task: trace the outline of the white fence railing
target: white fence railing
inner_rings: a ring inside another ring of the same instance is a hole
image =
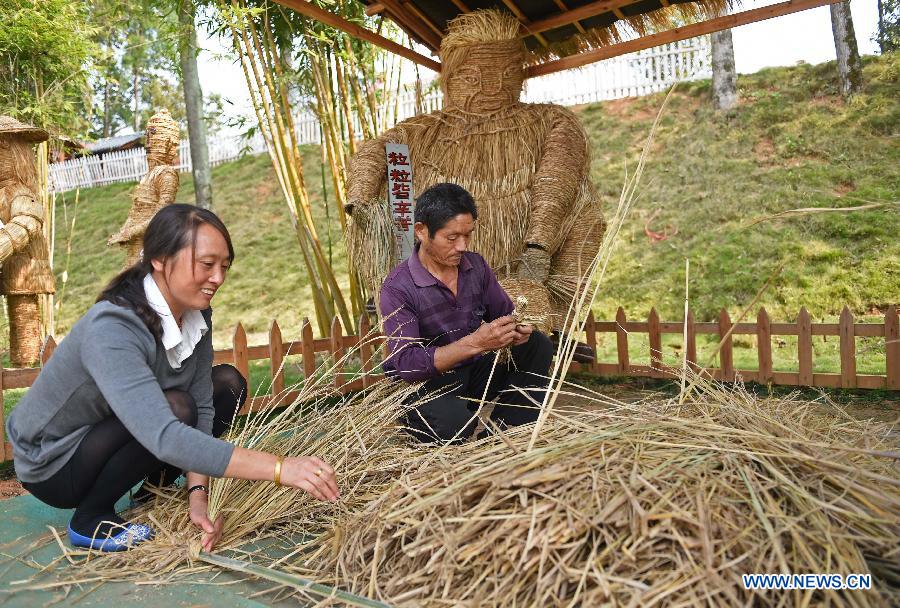
[[[709,78],[711,73],[709,36],[704,36],[626,55],[579,68],[528,80],[523,97],[524,101],[574,105],[633,96],[640,96],[662,91],[677,82]],[[50,188],[58,192],[122,182],[138,181],[148,171],[145,148],[126,150],[68,160],[50,165]],[[215,165],[238,158],[244,154],[257,154],[267,151],[262,136],[258,135],[248,138],[241,135],[212,136],[208,140],[210,164]],[[379,110],[378,123],[389,127],[418,113],[415,92],[408,92],[384,104]],[[305,110],[295,120],[299,144],[321,144],[320,126],[314,114]],[[440,90],[433,90],[422,97],[422,111],[430,112],[441,108],[443,102]],[[188,171],[192,168],[188,140],[183,140],[180,145],[179,171]],[[357,124],[357,134],[363,130]]]

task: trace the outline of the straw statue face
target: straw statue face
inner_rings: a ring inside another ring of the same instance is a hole
[[[525,78],[525,48],[519,36],[519,23],[512,15],[494,10],[483,10],[461,15],[448,24],[448,33],[442,41],[440,53],[444,72],[441,81],[447,107],[475,114],[489,114],[514,104],[519,100]]]
[[[148,121],[146,141],[148,163],[151,169],[158,165],[176,165],[180,140],[180,130],[178,124],[171,116],[168,110],[163,109],[158,112]]]
[[[33,188],[37,187],[37,177],[35,163],[35,157],[31,143],[23,138],[12,135],[0,135],[0,189],[8,184],[17,183]]]
[[[468,113],[482,114],[494,112],[517,102],[520,97],[525,77],[522,55],[509,43],[479,45],[471,47],[462,63],[447,75],[446,91],[448,106],[460,109]]]

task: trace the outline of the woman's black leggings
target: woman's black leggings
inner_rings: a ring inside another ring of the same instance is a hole
[[[155,485],[168,485],[175,481],[182,471],[157,459],[130,434],[118,418],[114,416],[101,421],[90,429],[68,462],[48,480],[35,483],[22,483],[25,488],[43,502],[57,508],[76,508],[71,524],[74,531],[91,537],[102,521],[121,523],[114,510],[115,502],[143,479]],[[215,437],[221,436],[246,399],[247,385],[240,373],[231,365],[219,365],[212,368],[214,418],[212,433]],[[172,390],[165,393],[174,414],[181,422],[196,427],[198,413],[195,401],[187,392]],[[111,525],[101,525],[97,535],[107,534]]]

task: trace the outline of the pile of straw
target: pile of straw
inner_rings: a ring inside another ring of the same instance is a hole
[[[531,428],[512,429],[505,437],[441,450],[410,462],[388,493],[334,523],[333,539],[318,542],[322,549],[292,565],[298,572],[392,604],[414,606],[471,605],[651,605],[655,604],[760,605],[831,601],[837,604],[888,606],[900,580],[900,484],[894,459],[885,451],[898,445],[888,426],[817,414],[814,405],[790,399],[757,399],[746,393],[703,383],[701,393],[684,405],[666,401],[629,406],[617,403],[602,411],[558,410],[550,416],[534,449],[527,451]],[[742,589],[741,573],[874,573],[873,592],[756,592]]]

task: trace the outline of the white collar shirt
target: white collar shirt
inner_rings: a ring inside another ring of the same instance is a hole
[[[179,369],[181,365],[192,353],[203,336],[209,328],[200,310],[188,310],[183,315],[180,329],[162,293],[151,274],[144,277],[143,286],[148,302],[160,317],[162,325],[162,342],[170,366],[174,369]]]

